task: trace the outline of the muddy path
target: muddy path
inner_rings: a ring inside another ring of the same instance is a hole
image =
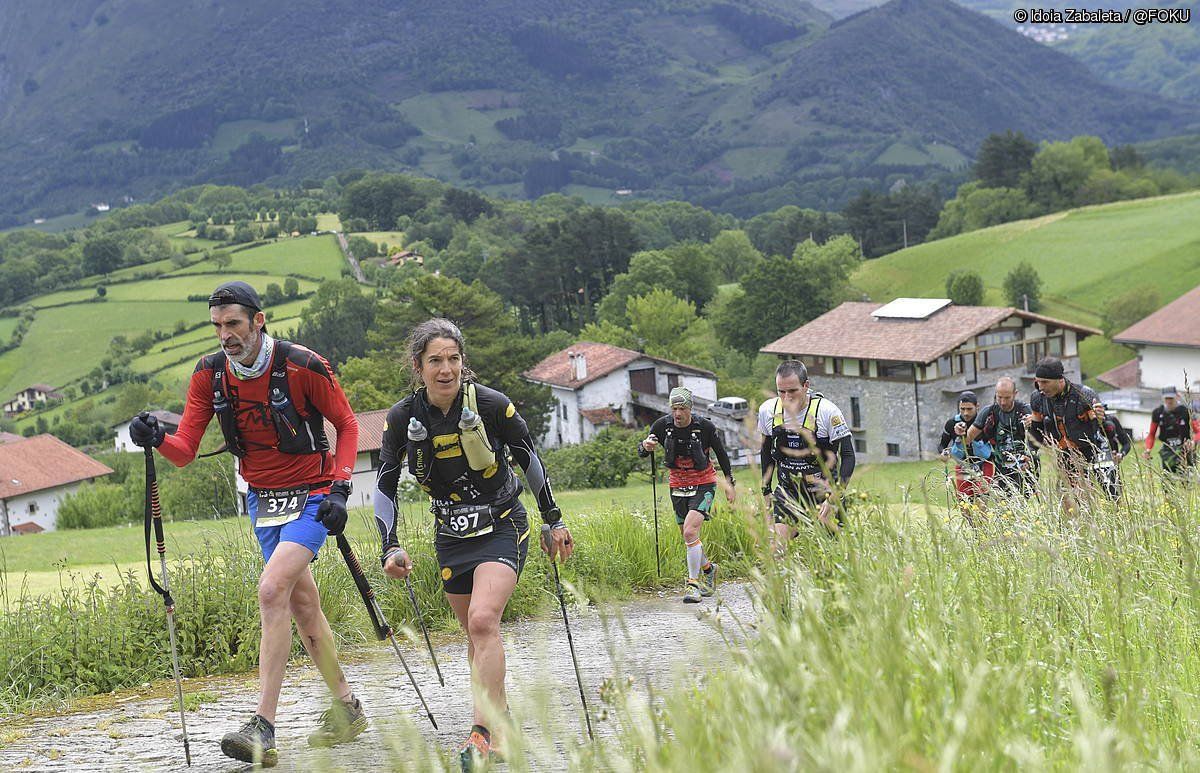
[[[404,752],[397,727],[409,721],[429,743],[449,751],[460,745],[470,728],[471,710],[465,641],[453,640],[436,648],[446,685],[440,688],[427,652],[402,638],[402,650],[441,729],[431,728],[390,646],[384,643],[356,649],[347,659],[345,673],[371,719],[371,727],[354,742],[329,750],[309,749],[305,739],[330,701],[316,669],[305,663],[290,666],[284,680],[277,724],[280,771],[402,769]],[[739,624],[752,620],[753,609],[745,584],[725,583],[718,588],[718,596],[696,605],[680,603],[678,595],[644,596],[616,606],[567,608],[596,736],[612,735],[615,725],[602,718],[601,686],[607,679],[633,680],[633,691],[662,690],[720,667],[741,637]],[[170,698],[125,694],[104,709],[5,721],[0,737],[0,770],[38,771],[121,770],[186,770],[173,693]],[[586,738],[577,687],[561,616],[505,624],[510,706],[533,746],[541,750],[535,770],[567,770],[570,749]],[[201,693],[206,700],[186,715],[194,771],[245,771],[249,767],[223,756],[218,745],[223,734],[236,729],[255,711],[257,684],[252,677],[238,676],[185,683],[185,693]]]

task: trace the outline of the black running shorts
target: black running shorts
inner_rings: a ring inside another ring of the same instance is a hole
[[[530,532],[526,511],[518,500],[507,515],[497,520],[491,533],[469,538],[457,538],[439,534],[435,540],[435,548],[445,592],[455,594],[471,594],[473,587],[473,572],[478,565],[491,562],[500,563],[511,568],[519,578],[527,556]]]

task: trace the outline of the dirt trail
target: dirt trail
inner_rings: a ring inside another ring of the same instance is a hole
[[[328,696],[314,667],[303,665],[289,668],[283,686],[277,732],[281,771],[325,769],[392,769],[401,767],[401,751],[389,742],[387,728],[406,715],[428,741],[448,750],[459,746],[472,722],[464,642],[439,646],[438,657],[447,685],[439,687],[427,653],[403,640],[401,646],[441,729],[430,727],[392,649],[384,642],[359,652],[344,670],[372,720],[371,726],[356,742],[329,750],[311,750],[304,739],[328,704]],[[613,734],[613,725],[600,719],[600,684],[617,673],[635,678],[634,690],[666,690],[679,679],[719,667],[729,648],[714,622],[722,621],[725,635],[737,642],[739,627],[733,616],[744,622],[752,619],[752,607],[745,585],[730,583],[719,586],[720,608],[713,598],[697,605],[681,604],[677,596],[647,597],[609,609],[568,607],[596,735]],[[130,697],[105,710],[5,722],[0,741],[12,741],[0,749],[0,770],[185,770],[174,699]],[[510,702],[516,717],[557,716],[553,728],[528,719],[523,725],[533,745],[549,752],[551,764],[539,763],[538,769],[566,770],[568,750],[584,737],[583,720],[566,638],[560,615],[505,626]],[[202,688],[185,682],[185,693],[202,690],[219,696],[187,714],[194,771],[244,771],[247,767],[220,754],[220,736],[238,727],[255,709],[257,683],[242,676],[206,681]],[[537,708],[548,699],[551,712]]]

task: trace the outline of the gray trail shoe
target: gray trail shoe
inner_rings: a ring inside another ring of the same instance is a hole
[[[221,751],[227,756],[244,762],[260,764],[264,767],[274,767],[278,761],[278,754],[275,743],[274,729],[265,719],[257,714],[238,731],[225,734],[221,742]]]
[[[688,578],[686,586],[682,599],[684,603],[699,603],[704,595],[701,584],[699,580]]]
[[[703,597],[711,597],[715,591],[718,566],[715,562],[710,562],[709,570],[702,570],[701,593]]]
[[[328,747],[352,741],[367,728],[367,719],[360,701],[355,697],[353,704],[335,699],[329,709],[322,713],[319,727],[307,737],[309,745],[316,747]]]

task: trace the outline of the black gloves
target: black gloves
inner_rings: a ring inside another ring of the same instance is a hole
[[[162,444],[166,434],[165,428],[161,426],[156,418],[144,412],[137,415],[130,423],[129,430],[131,441],[138,446],[145,448],[156,448]]]
[[[342,534],[345,528],[347,521],[346,501],[351,489],[349,481],[336,481],[331,486],[330,492],[318,506],[316,520],[327,528],[329,535],[334,536]]]

